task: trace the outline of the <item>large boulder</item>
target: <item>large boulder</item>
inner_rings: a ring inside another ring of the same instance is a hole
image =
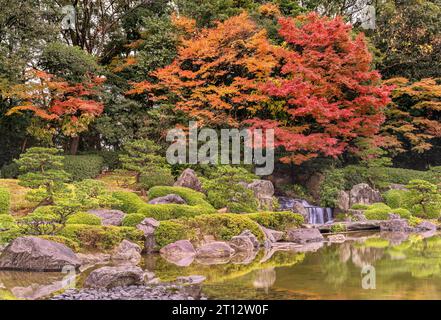
[[[142,269],[138,267],[134,266],[120,266],[118,267],[103,267],[92,271],[85,281],[84,287],[88,288],[105,289],[110,289],[116,287],[121,287],[135,285],[142,285],[144,282],[144,273]]]
[[[247,188],[253,191],[256,198],[257,198],[259,205],[259,209],[272,211],[274,209],[273,206],[274,187],[272,182],[268,180],[254,180],[253,182],[247,185]]]
[[[244,236],[249,238],[253,244],[254,248],[259,248],[260,245],[259,241],[255,235],[249,230],[245,230],[238,236]]]
[[[254,250],[254,246],[252,241],[251,241],[249,237],[243,236],[234,236],[230,241],[230,246],[237,252],[245,252],[252,251]]]
[[[160,222],[153,218],[145,218],[141,223],[136,226],[137,229],[142,231],[144,234],[145,238],[144,247],[143,251],[147,253],[151,253],[156,251],[155,231],[159,226]]]
[[[73,251],[65,245],[51,241],[35,237],[17,237],[2,253],[0,257],[0,269],[9,270],[32,271],[61,271],[66,267],[72,267],[78,270],[81,265],[81,262]]]
[[[378,202],[382,202],[383,198],[382,200],[381,193],[377,190],[375,190],[365,183],[359,183],[361,184],[354,185],[350,191],[349,195],[350,197],[350,201],[349,206],[351,207],[355,204],[364,204],[369,205]]]
[[[175,183],[174,186],[186,187],[197,191],[202,192],[202,185],[196,174],[193,169],[187,168],[182,173]]]
[[[408,232],[412,231],[413,228],[409,226],[408,221],[405,219],[401,219],[392,217],[391,219],[387,220],[381,221],[380,225],[380,229],[381,231],[400,232]]]
[[[165,196],[156,198],[149,201],[148,203],[151,204],[186,204],[186,202],[183,198],[178,195],[174,194],[170,194]]]
[[[437,230],[437,226],[434,224],[428,221],[424,221],[422,222],[416,226],[416,230],[419,231],[432,231]]]
[[[193,262],[196,252],[193,246],[190,241],[186,240],[179,240],[164,247],[160,250],[160,254],[167,260],[177,265],[184,266],[189,265]]]
[[[127,240],[123,240],[114,250],[112,254],[111,259],[116,262],[123,263],[127,263],[135,265],[139,264],[141,260],[141,252],[142,250],[140,246],[131,242]]]
[[[88,212],[100,218],[102,223],[102,225],[121,226],[124,218],[126,214],[122,211],[118,210],[98,209],[94,210],[89,210]]]
[[[320,242],[324,240],[324,238],[318,229],[314,228],[307,229],[301,228],[299,229],[292,229],[288,230],[287,235],[287,240],[291,242],[303,244],[314,242]]]
[[[308,177],[308,178],[305,183],[305,186],[309,192],[315,200],[319,200],[320,198],[320,188],[325,178],[324,174],[317,172]]]
[[[207,244],[200,246],[202,247],[197,248],[196,253],[197,258],[227,258],[231,257],[234,253],[235,252],[233,248],[227,243],[225,242],[217,241],[215,242],[207,243]]]
[[[277,242],[282,240],[284,236],[284,232],[274,230],[261,226],[261,228],[265,235],[267,240],[272,243]]]
[[[340,191],[338,194],[336,202],[336,208],[337,212],[347,212],[350,208],[350,196],[348,192],[344,191]]]

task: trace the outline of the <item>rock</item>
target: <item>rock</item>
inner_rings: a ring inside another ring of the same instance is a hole
[[[229,243],[232,248],[237,252],[243,252],[252,251],[254,250],[254,246],[252,241],[251,241],[249,237],[243,236],[236,236],[231,239]]]
[[[191,169],[187,168],[182,173],[174,185],[174,186],[178,186],[185,187],[201,192],[202,192],[202,185],[198,178],[197,177],[196,173]]]
[[[382,202],[383,198],[382,200],[381,194],[379,191],[372,189],[369,185],[365,183],[361,183],[354,186],[352,188],[349,195],[350,195],[350,207],[351,207],[355,204],[364,204],[369,205],[378,202]]]
[[[320,198],[320,187],[325,177],[322,173],[317,172],[313,174],[305,181],[305,186],[309,192],[315,200],[319,200]]]
[[[153,218],[145,218],[141,223],[136,226],[137,229],[143,231],[145,238],[144,247],[143,251],[146,253],[151,253],[156,251],[156,243],[154,234],[157,227],[159,226],[160,222]]]
[[[61,271],[66,267],[72,267],[78,270],[81,265],[81,262],[73,251],[65,245],[44,239],[28,236],[30,237],[21,237],[17,238],[4,250],[0,256],[0,269],[9,270],[32,271]]]
[[[230,257],[234,254],[234,250],[230,245],[225,242],[218,241],[216,242],[212,242],[204,245],[198,248],[197,247],[196,254],[197,258],[219,258]]]
[[[138,267],[124,265],[126,266],[112,267],[103,267],[92,271],[85,281],[84,286],[86,288],[99,288],[112,289],[110,288],[129,286],[136,285],[140,285],[144,283],[144,273],[142,269]]]
[[[249,238],[253,244],[254,248],[259,248],[260,244],[259,241],[255,235],[249,230],[245,230],[238,236],[245,236]]]
[[[89,210],[88,212],[100,218],[103,226],[104,225],[121,226],[124,218],[126,214],[122,211],[118,210],[96,209],[98,210]]]
[[[277,242],[282,240],[284,236],[284,232],[274,230],[266,228],[262,226],[261,227],[261,228],[265,235],[268,240],[272,243]]]
[[[419,231],[428,231],[437,230],[437,226],[434,224],[428,221],[424,221],[417,225],[416,229]]]
[[[303,217],[305,222],[308,222],[309,220],[309,213],[305,206],[303,205],[301,201],[297,201],[293,203],[292,211],[296,213],[301,214]]]
[[[338,212],[347,212],[350,208],[350,197],[348,192],[344,191],[340,191],[338,194],[336,202],[336,208]]]
[[[342,243],[346,241],[346,237],[342,234],[334,234],[336,235],[331,235],[327,237],[328,241],[332,243]]]
[[[206,277],[201,275],[194,275],[190,276],[187,276],[177,277],[177,279],[176,279],[178,283],[187,284],[199,284],[205,281],[206,279]]]
[[[393,218],[395,219],[386,220],[381,222],[380,225],[380,229],[381,231],[402,232],[407,232],[412,231],[412,228],[408,225],[408,221],[405,219],[397,219]]]
[[[324,240],[323,236],[322,235],[318,229],[307,229],[302,228],[298,229],[292,229],[288,230],[287,236],[287,240],[296,243],[304,244],[314,242],[320,242]]]
[[[339,225],[343,225],[345,227],[346,231],[355,231],[374,230],[378,230],[380,229],[380,225],[382,221],[378,220],[369,220],[365,221],[361,221],[343,222],[338,222],[330,224],[326,224],[317,226],[318,229],[323,232],[330,232],[332,227],[333,226],[337,224]]]
[[[148,203],[151,204],[187,204],[185,200],[181,197],[178,195],[174,194],[170,194],[165,196],[156,198],[149,201]]]
[[[141,261],[141,251],[142,251],[141,247],[127,240],[123,240],[113,252],[111,259],[114,261],[128,263],[136,265]]]
[[[401,216],[397,214],[389,213],[388,215],[388,219],[390,220],[401,219]]]
[[[167,260],[178,265],[183,266],[191,264],[196,254],[196,252],[193,246],[190,241],[186,240],[180,240],[163,247],[160,251],[161,255]]]
[[[259,203],[259,209],[272,211],[274,209],[273,206],[274,187],[271,181],[267,180],[254,180],[253,182],[247,185],[248,189],[252,190]]]

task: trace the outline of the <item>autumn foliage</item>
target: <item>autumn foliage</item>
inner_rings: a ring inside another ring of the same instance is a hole
[[[48,123],[47,129],[61,130],[66,136],[75,137],[80,133],[87,130],[89,123],[103,112],[104,105],[98,101],[99,92],[98,88],[102,85],[103,78],[90,78],[81,83],[71,84],[65,81],[45,72],[37,70],[33,70],[29,75],[30,80],[23,84],[16,85],[10,88],[9,92],[9,96],[20,101],[20,104],[9,110],[8,115],[25,111],[31,111],[39,118]]]
[[[273,54],[273,49],[268,40],[265,30],[259,29],[245,12],[218,24],[215,28],[201,30],[192,38],[184,38],[176,59],[168,66],[151,74],[158,81],[137,83],[129,93],[131,94],[147,92],[152,101],[174,104],[178,110],[182,111],[206,124],[239,126],[240,122],[245,119],[248,111],[259,107],[263,102],[268,101],[267,95],[259,90],[260,86],[270,75],[277,62]]]
[[[432,148],[433,139],[437,138],[441,138],[441,125],[440,121],[441,111],[441,83],[431,78],[424,79],[412,83],[408,79],[402,78],[394,78],[386,81],[386,83],[396,85],[391,95],[392,102],[385,111],[387,118],[386,122],[382,128],[382,132],[385,138],[389,142],[387,147],[397,153],[408,151],[422,153]]]
[[[340,18],[332,19],[312,14],[295,18],[279,18],[280,34],[285,40],[283,47],[270,44],[265,31],[260,28],[244,13],[218,24],[215,28],[202,30],[194,37],[183,41],[177,57],[172,64],[153,73],[157,81],[135,84],[130,93],[147,93],[152,100],[176,105],[177,109],[183,111],[206,124],[243,126],[251,124],[253,128],[275,128],[276,144],[286,150],[286,156],[281,160],[299,164],[316,156],[337,156],[346,151],[357,153],[378,145],[381,141],[377,134],[384,119],[383,109],[389,101],[390,87],[382,86],[379,73],[371,69],[372,58],[363,34],[353,37],[351,27]]]

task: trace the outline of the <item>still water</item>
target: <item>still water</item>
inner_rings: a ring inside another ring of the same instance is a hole
[[[166,261],[157,255],[146,256],[143,262],[143,267],[153,272],[163,281],[174,281],[178,276],[201,275],[207,277],[202,286],[203,293],[212,299],[441,299],[441,236],[437,234],[414,235],[377,233],[352,235],[350,240],[340,244],[325,243],[320,248],[316,247],[306,252],[277,251],[271,255],[264,252],[259,252],[250,257],[237,257],[230,261],[195,261],[187,267],[180,267]],[[55,291],[59,291],[60,282],[65,275],[59,274],[45,274],[10,272],[0,272],[0,297],[7,298],[10,293],[20,298],[40,299]]]

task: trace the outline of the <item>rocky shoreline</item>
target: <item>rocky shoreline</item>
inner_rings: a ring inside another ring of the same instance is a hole
[[[67,290],[61,294],[54,296],[49,300],[207,300],[207,297],[201,294],[201,287],[197,285],[158,284],[153,285],[139,285],[116,287],[109,289],[100,288],[100,289],[89,288],[79,289],[71,289]]]

